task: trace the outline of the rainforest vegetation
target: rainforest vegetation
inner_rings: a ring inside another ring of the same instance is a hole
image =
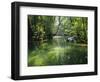
[[[33,15],[28,15],[27,19],[28,23],[28,66],[40,66],[63,65],[70,65],[81,64],[85,64],[89,63],[87,61],[88,58],[87,53],[87,45],[88,37],[87,33],[88,27],[88,18],[86,17],[82,17],[64,16],[51,16]]]

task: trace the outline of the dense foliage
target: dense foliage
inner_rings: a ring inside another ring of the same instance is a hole
[[[88,18],[86,17],[81,17],[63,16],[51,16],[33,15],[28,15],[28,51],[29,57],[28,55],[29,60],[28,61],[30,66],[33,65],[46,65],[69,64],[78,64],[83,63],[83,64],[87,63],[87,36]],[[58,54],[58,60],[56,56],[56,54]],[[65,48],[61,48],[62,45]],[[59,38],[60,36],[60,40]],[[70,46],[70,50],[69,48]],[[60,56],[61,54],[62,56]],[[61,57],[63,56],[63,58]],[[53,57],[53,61],[52,59]],[[55,50],[56,49],[58,50]],[[58,52],[59,51],[61,52]],[[40,55],[41,54],[43,55]],[[77,61],[74,61],[75,60]],[[35,62],[36,61],[38,62]],[[46,62],[43,62],[44,61]],[[38,64],[39,63],[41,64]]]

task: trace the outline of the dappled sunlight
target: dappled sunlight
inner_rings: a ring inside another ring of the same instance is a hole
[[[40,66],[57,65],[64,65],[87,64],[88,62],[88,55],[87,51],[88,39],[88,34],[87,30],[88,26],[88,19],[87,17],[83,17],[65,16],[56,16],[38,15],[28,15],[28,49],[28,66]]]
[[[45,65],[46,63],[44,59],[45,58],[38,57],[40,58],[36,58],[34,62],[34,65]]]
[[[57,55],[61,55],[58,53],[64,53],[64,48],[62,47],[55,47],[54,49],[53,47],[54,53],[55,51]]]
[[[71,44],[66,44],[66,45],[65,47],[55,46],[51,44],[51,45],[46,43],[46,44],[41,45],[39,48],[40,49],[33,50],[31,51],[28,57],[28,65],[31,66],[39,66],[54,65],[65,65],[69,64],[67,65],[72,64],[83,64],[87,63],[87,48],[86,46],[82,46],[78,44],[78,48],[76,45],[69,43]]]

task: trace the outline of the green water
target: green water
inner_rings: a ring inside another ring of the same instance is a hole
[[[87,46],[82,46],[82,44],[70,43],[66,42],[63,38],[63,37],[58,36],[53,38],[52,42],[42,43],[38,48],[31,50],[29,48],[28,53],[28,66],[46,66],[51,65],[49,66],[54,65],[69,65],[74,64],[72,65],[79,64],[85,64],[89,63],[87,61]]]

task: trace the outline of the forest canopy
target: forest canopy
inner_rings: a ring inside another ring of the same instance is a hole
[[[54,48],[54,45],[65,45],[69,46],[68,45],[73,47],[73,44],[75,48],[78,48],[75,46],[80,46],[85,45],[86,48],[82,49],[83,49],[83,55],[85,56],[81,56],[83,57],[83,61],[85,61],[86,64],[87,59],[86,61],[87,50],[86,51],[87,47],[88,33],[87,34],[88,28],[88,19],[87,17],[83,17],[67,16],[54,16],[38,15],[28,15],[28,19],[27,17],[28,23],[28,47],[29,51],[32,50],[40,49],[41,46],[43,50],[44,45],[46,49],[48,48],[47,44],[49,45],[53,45]],[[79,53],[78,52],[76,49],[77,53],[75,54]],[[59,40],[57,39],[60,38]],[[84,62],[80,62],[83,63],[84,63]],[[85,55],[84,54],[85,52]],[[85,51],[84,50],[85,49]]]

